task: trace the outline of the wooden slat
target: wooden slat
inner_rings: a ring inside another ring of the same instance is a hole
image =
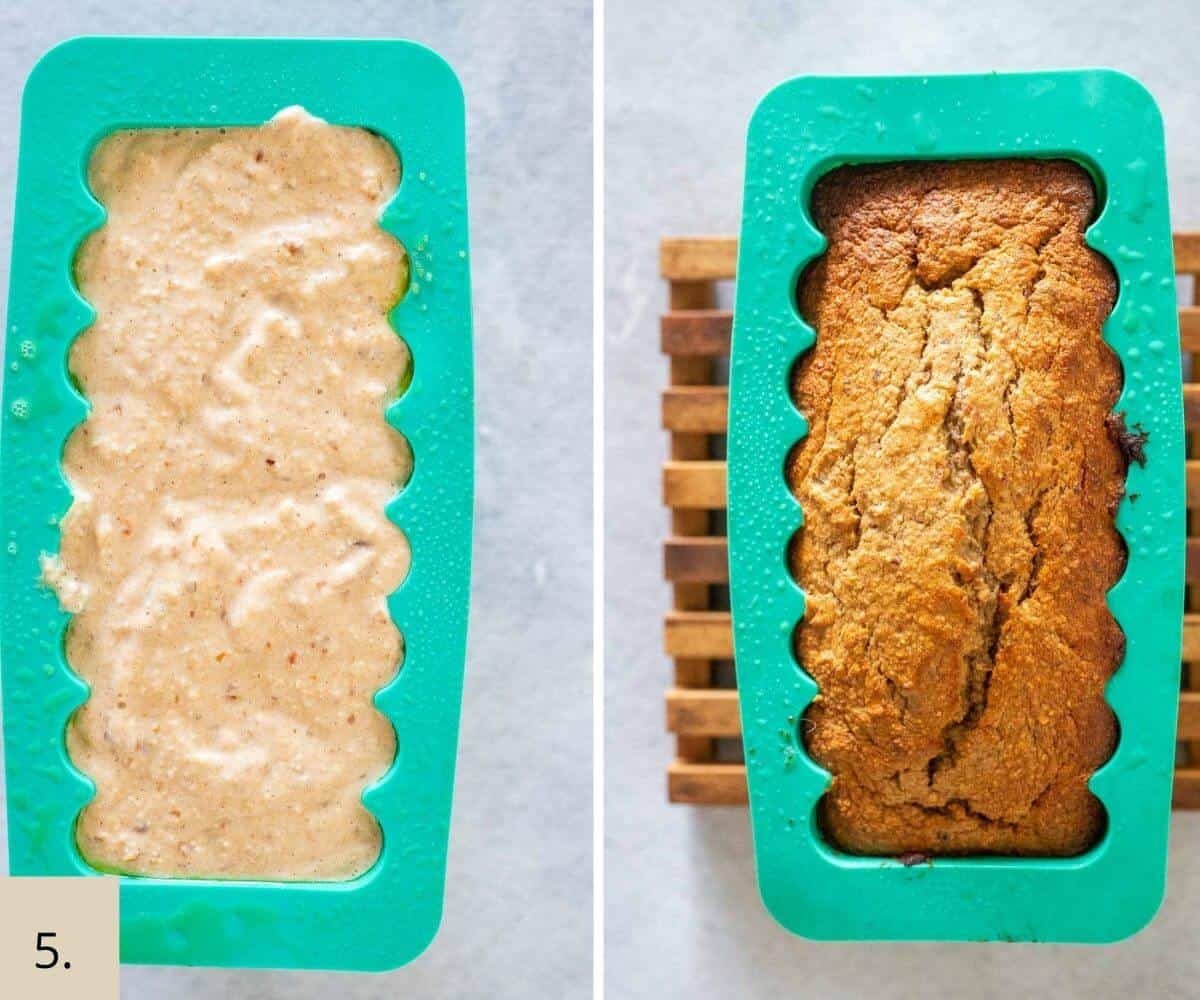
[[[699,508],[710,510],[724,510],[726,502],[725,491],[725,462],[715,461],[697,462],[667,462],[662,469],[662,500],[668,507]],[[1200,510],[1200,460],[1189,459],[1187,465],[1188,509]]]
[[[737,239],[732,236],[665,238],[660,241],[660,273],[667,280],[722,280],[735,278]],[[1200,274],[1200,233],[1175,233],[1173,240],[1176,272],[1182,274]]]
[[[1187,741],[1200,739],[1200,692],[1185,691],[1181,695],[1178,722],[1178,739]]]
[[[697,735],[702,732],[710,736],[739,736],[742,731],[738,717],[737,690],[711,690],[695,691],[673,690],[667,692],[667,726],[672,732],[693,733]],[[1178,738],[1188,741],[1200,740],[1200,691],[1184,691],[1180,696],[1180,716],[1178,720]]]
[[[1173,807],[1181,809],[1200,809],[1200,768],[1187,767],[1175,769],[1173,799]]]
[[[731,346],[732,312],[712,309],[672,312],[661,316],[661,349],[663,353],[674,356],[690,356],[723,357],[729,355]]]
[[[1200,614],[1189,613],[1184,615],[1183,629],[1182,656],[1183,661],[1190,663],[1200,662]]]
[[[722,280],[733,279],[736,265],[737,241],[735,237],[717,237],[664,238],[660,243],[660,274],[670,281]]]
[[[704,763],[698,764],[675,760],[668,769],[669,796],[673,803],[700,805],[745,805],[748,801],[744,766],[739,764]],[[1200,768],[1179,768],[1175,773],[1173,805],[1177,808],[1186,809],[1200,808]]]
[[[1175,233],[1173,238],[1176,273],[1200,274],[1200,233]]]
[[[731,617],[729,611],[676,611],[668,613],[665,623],[665,650],[669,656],[715,659],[729,659],[733,657],[733,643]]]
[[[1184,406],[1185,423],[1188,430],[1200,430],[1200,383],[1193,384],[1189,383],[1182,386]]]
[[[738,764],[719,764],[713,763],[695,764],[677,760],[668,767],[668,785],[670,802],[697,805],[746,805],[748,800],[745,782],[745,766]],[[1174,775],[1173,806],[1178,809],[1200,809],[1200,768],[1176,768]]]
[[[728,389],[724,386],[710,386],[690,385],[673,387],[664,391],[662,399],[662,424],[667,430],[712,433],[724,433],[727,427],[728,411]],[[1200,430],[1200,383],[1183,385],[1183,393],[1186,423],[1189,430]]]
[[[1190,536],[1186,541],[1186,566],[1185,579],[1188,584],[1200,584],[1200,538]]]
[[[735,737],[741,735],[737,691],[729,689],[687,690],[675,689],[667,692],[666,701],[667,729],[671,732],[683,735],[700,735],[712,737]]]
[[[727,543],[725,537],[669,537],[664,546],[664,568],[666,580],[675,583],[728,583]]]
[[[682,357],[728,357],[731,347],[732,312],[725,310],[694,310],[666,313],[661,318],[661,349],[664,354]],[[1185,306],[1179,312],[1181,349],[1188,352],[1200,352],[1200,306]]]
[[[732,635],[729,614],[725,612],[693,612],[682,615],[678,614],[668,616],[666,633],[668,652],[679,656],[675,649],[694,650],[689,655],[717,658],[732,656]],[[1185,691],[1181,694],[1178,727],[1179,740],[1200,740],[1200,692]],[[1194,660],[1200,653],[1200,614],[1185,615],[1184,632],[1184,660]],[[734,704],[724,706],[724,710],[736,713],[736,690],[715,692],[723,699]],[[717,735],[737,735],[739,730],[735,728]]]
[[[744,765],[707,763],[698,765],[677,760],[668,767],[668,785],[670,802],[695,805],[744,805],[748,802]],[[1200,809],[1200,768],[1176,768],[1174,777],[1173,806],[1178,809]]]
[[[727,427],[728,407],[728,389],[724,386],[676,386],[664,391],[662,399],[662,419],[664,428],[673,431],[681,431],[711,433],[724,433]]]
[[[1179,317],[1180,327],[1181,349],[1190,352],[1200,352],[1200,307],[1190,306],[1181,308]]]
[[[694,763],[677,760],[668,767],[668,795],[671,802],[698,805],[746,805],[748,801],[744,766],[739,764],[707,763]]]
[[[667,506],[677,508],[721,509],[726,508],[726,462],[717,460],[683,462],[670,461],[665,464],[663,470],[663,499]],[[1197,478],[1200,482],[1200,463],[1197,463]]]
[[[732,311],[724,310],[695,310],[666,313],[661,318],[661,349],[663,353],[674,356],[727,357],[731,352]],[[1200,352],[1200,306],[1186,306],[1179,310],[1181,349],[1190,352]]]

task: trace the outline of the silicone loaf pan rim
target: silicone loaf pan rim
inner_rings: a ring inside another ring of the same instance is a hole
[[[58,522],[72,501],[59,464],[65,440],[88,411],[67,375],[67,350],[95,315],[72,283],[75,249],[106,217],[86,186],[85,171],[95,143],[114,130],[143,127],[258,126],[292,104],[332,123],[367,128],[390,142],[401,160],[400,188],[381,214],[380,225],[406,248],[410,285],[387,318],[412,354],[411,382],[380,417],[406,436],[414,458],[413,474],[385,509],[409,539],[411,570],[387,604],[406,646],[400,671],[373,699],[397,732],[398,753],[386,774],[362,794],[382,830],[382,853],[371,870],[348,882],[268,882],[120,876],[121,958],[123,962],[380,971],[404,965],[430,944],[441,918],[467,629],[473,507],[473,381],[463,93],[453,70],[433,51],[407,40],[356,40],[90,37],[70,40],[49,51],[33,69],[24,91],[9,304],[2,427],[5,541],[2,652],[10,863],[12,875],[101,875],[80,856],[74,836],[75,818],[93,795],[93,784],[71,765],[65,746],[66,726],[89,690],[65,663],[63,639],[68,617],[39,579],[39,555],[58,552]],[[437,282],[428,281],[436,254]]]
[[[1178,694],[1185,549],[1184,439],[1177,312],[1161,115],[1151,95],[1133,78],[1109,69],[945,76],[801,77],[785,82],[763,98],[749,125],[732,349],[728,459],[731,598],[743,733],[759,888],[766,907],[786,929],[816,939],[1110,942],[1129,936],[1150,922],[1163,896]],[[1115,523],[1128,548],[1127,570],[1108,594],[1108,606],[1127,637],[1124,659],[1105,689],[1120,732],[1117,749],[1088,783],[1108,811],[1107,830],[1096,847],[1074,858],[970,857],[907,865],[896,859],[850,856],[828,845],[817,826],[816,809],[830,776],[806,754],[798,724],[818,688],[793,657],[792,636],[804,613],[804,594],[790,574],[785,553],[803,515],[784,478],[785,458],[807,428],[789,396],[789,372],[816,337],[794,304],[797,280],[827,244],[807,212],[813,185],[829,170],[848,163],[1013,157],[1064,158],[1082,163],[1096,179],[1101,213],[1087,231],[1086,242],[1108,260],[1117,276],[1120,293],[1102,333],[1124,366],[1124,388],[1114,409],[1149,432],[1144,466],[1131,463]]]

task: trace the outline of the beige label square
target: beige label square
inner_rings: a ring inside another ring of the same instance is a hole
[[[29,1000],[117,1000],[119,993],[119,927],[118,879],[114,877],[68,877],[56,878],[10,877],[0,879],[0,974],[4,995]]]

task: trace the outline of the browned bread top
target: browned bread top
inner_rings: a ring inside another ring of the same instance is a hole
[[[1123,656],[1123,637],[1104,601],[1126,558],[1113,518],[1124,487],[1125,461],[1109,416],[1122,384],[1119,362],[1100,335],[1117,293],[1112,271],[1082,240],[1095,206],[1092,185],[1082,168],[1064,161],[1002,160],[912,163],[840,168],[820,180],[811,209],[830,246],[800,282],[800,310],[817,331],[816,344],[797,368],[792,392],[811,429],[789,460],[786,474],[806,516],[789,561],[809,600],[796,654],[821,688],[803,723],[809,753],[834,775],[821,809],[825,833],[839,848],[862,854],[1076,854],[1096,842],[1105,814],[1085,782],[1113,751],[1116,728],[1102,689]]]

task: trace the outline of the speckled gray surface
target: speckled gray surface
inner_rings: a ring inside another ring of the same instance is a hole
[[[661,650],[661,617],[670,597],[661,579],[661,540],[668,520],[661,505],[659,465],[666,452],[657,397],[667,373],[657,347],[657,316],[666,298],[655,268],[659,236],[736,232],[739,218],[744,134],[754,104],[773,84],[802,73],[938,72],[1111,65],[1139,76],[1157,96],[1166,119],[1174,228],[1200,229],[1200,76],[1194,53],[1200,33],[1200,9],[1193,0],[1147,2],[998,0],[983,5],[960,0],[827,2],[675,3],[656,0],[609,0],[606,14],[607,442],[607,977],[611,998],[710,997],[937,998],[1195,996],[1200,969],[1194,929],[1200,913],[1200,814],[1176,814],[1173,819],[1168,894],[1152,928],[1128,942],[1110,947],[816,944],[791,937],[772,923],[757,899],[746,810],[672,807],[665,803],[664,771],[673,748],[663,729],[662,699],[670,668]]]
[[[431,950],[406,969],[383,976],[126,967],[122,977],[123,997],[165,1000],[209,998],[548,997],[588,997],[591,983],[590,642],[591,4],[574,0],[544,10],[532,3],[371,2],[132,0],[114,3],[37,0],[5,4],[0,12],[0,231],[10,236],[20,86],[39,54],[64,37],[93,33],[408,37],[436,48],[456,67],[467,93],[470,200],[477,370],[477,506],[473,604],[445,917]]]

